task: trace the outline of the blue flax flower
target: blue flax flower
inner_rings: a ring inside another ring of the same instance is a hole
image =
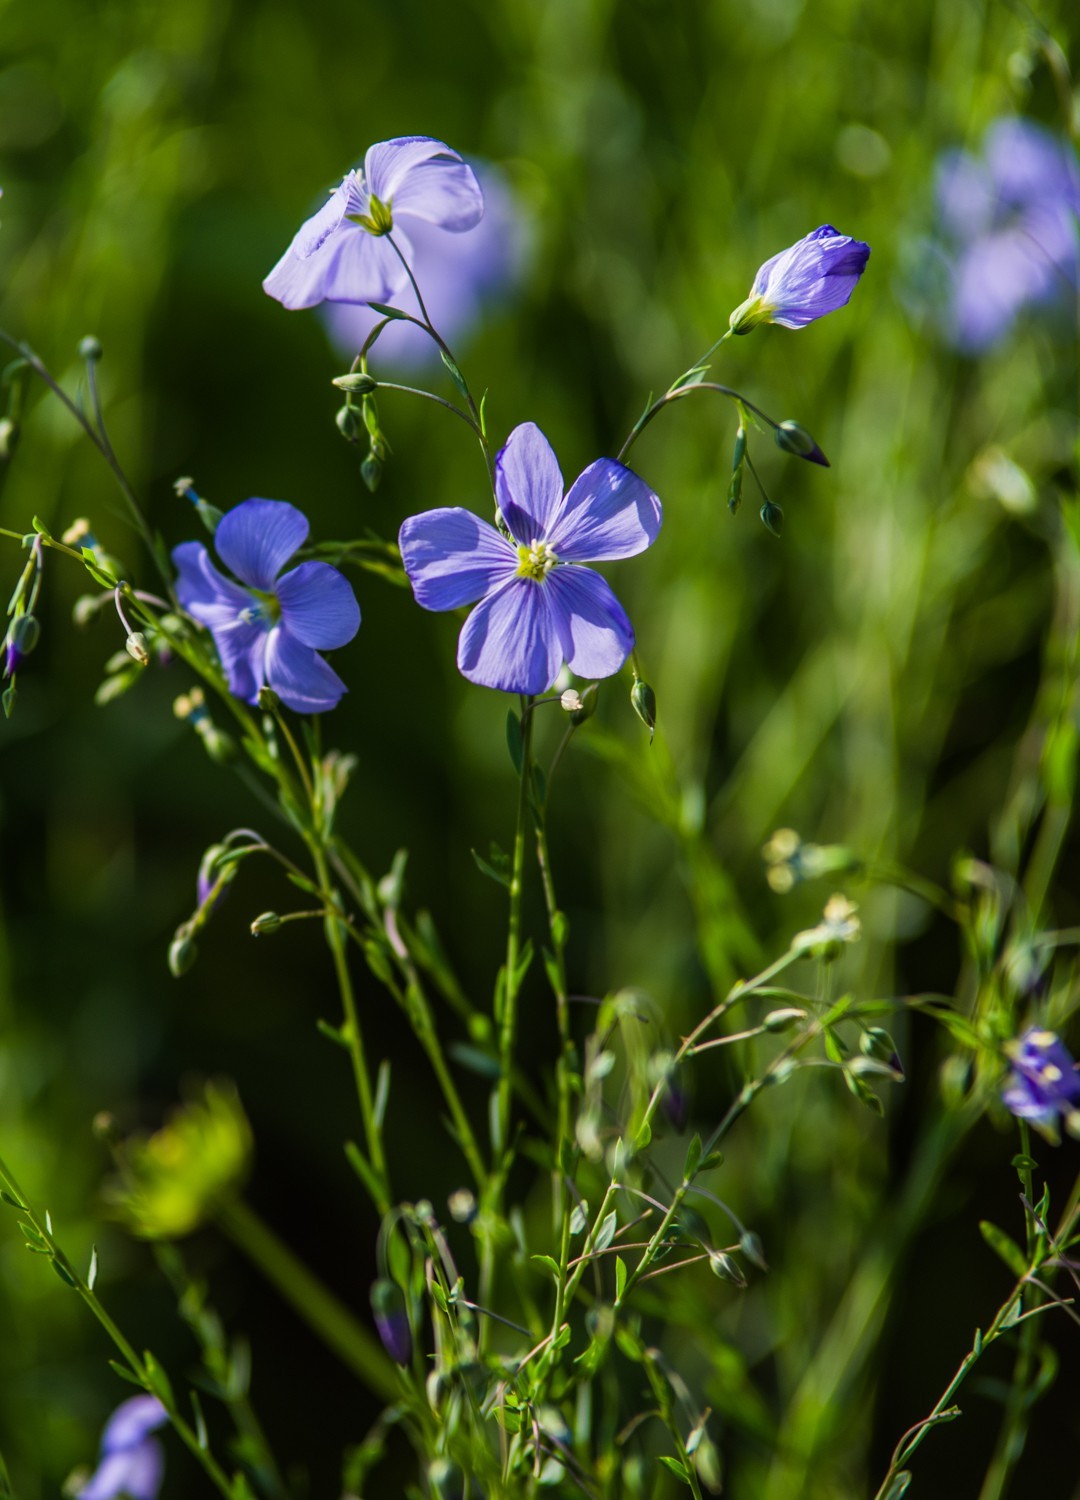
[[[155,1500],[163,1479],[164,1457],[161,1445],[149,1435],[168,1420],[165,1408],[155,1396],[143,1395],[126,1400],[114,1412],[103,1433],[98,1467],[85,1486],[79,1490],[77,1500],[113,1500],[122,1496],[134,1500]]]
[[[605,580],[581,562],[629,557],[643,551],[656,539],[662,519],[661,503],[637,475],[612,459],[598,459],[579,476],[565,496],[562,473],[548,441],[533,423],[517,426],[496,459],[496,495],[504,530],[498,530],[463,508],[442,508],[411,518],[401,527],[399,543],[406,571],[418,603],[430,610],[448,610],[479,601],[461,629],[457,659],[459,669],[471,682],[509,692],[533,695],[550,689],[564,662],[581,677],[603,678],[618,671],[635,645],[631,624]]]
[[[1047,304],[1075,289],[1080,261],[1080,173],[1074,153],[1066,141],[1024,118],[1001,118],[987,128],[981,157],[965,151],[950,151],[939,163],[936,185],[939,221],[951,243],[948,335],[957,348],[970,355],[984,352],[1005,337],[1019,314],[1029,307]]]
[[[333,709],[347,688],[317,651],[342,646],[355,637],[361,613],[350,584],[338,570],[325,562],[307,561],[279,577],[282,568],[308,537],[309,523],[301,511],[286,502],[257,498],[242,502],[224,515],[215,532],[215,549],[241,583],[232,582],[216,569],[202,543],[182,543],[171,554],[178,570],[177,597],[188,613],[211,630],[232,694],[254,704],[263,685],[269,686],[287,707],[305,714]]]
[[[764,263],[757,272],[749,297],[731,314],[730,327],[737,334],[744,334],[768,321],[794,330],[847,304],[865,268],[871,252],[867,244],[842,234],[831,225],[823,225]]]
[[[388,302],[407,279],[403,264],[384,236],[393,231],[396,246],[411,265],[412,247],[401,225],[411,218],[456,233],[472,229],[483,216],[483,196],[471,168],[449,146],[429,137],[411,136],[378,143],[367,149],[363,169],[349,172],[324,206],[303,224],[283,256],[263,282],[264,291],[290,309],[308,308],[324,301],[355,303]]]
[[[1027,1120],[1044,1131],[1054,1131],[1058,1113],[1069,1117],[1080,1107],[1080,1073],[1065,1046],[1054,1032],[1030,1026],[1008,1050],[1013,1065],[1002,1096],[1006,1107],[1017,1117]]]

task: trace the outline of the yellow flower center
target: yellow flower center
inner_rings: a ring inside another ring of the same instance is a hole
[[[538,582],[543,582],[547,574],[558,560],[553,550],[544,541],[533,541],[530,546],[519,545],[517,549],[519,560],[516,576],[528,578]]]

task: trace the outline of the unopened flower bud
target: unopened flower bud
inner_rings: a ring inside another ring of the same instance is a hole
[[[353,406],[347,404],[338,410],[335,416],[335,422],[339,431],[346,440],[351,442],[355,440],[360,430],[361,423],[356,410]]]
[[[651,743],[655,732],[657,708],[655,694],[650,685],[643,678],[635,677],[631,692],[631,705],[639,718],[649,730]]]
[[[760,518],[768,530],[776,537],[781,537],[784,517],[782,509],[772,501],[766,500],[763,504],[760,511]]]
[[[8,417],[0,418],[0,460],[7,460],[13,457],[20,435],[21,430],[19,424]]]
[[[712,1250],[708,1252],[710,1270],[719,1278],[731,1282],[741,1289],[746,1287],[747,1281],[736,1261],[729,1255],[722,1251]]]
[[[272,911],[267,911],[258,916],[251,924],[250,928],[252,935],[256,937],[271,934],[279,930],[282,925],[282,919],[279,914]]]
[[[103,353],[102,345],[96,336],[85,336],[79,343],[78,350],[79,357],[90,363],[100,360]]]
[[[365,395],[377,389],[378,383],[369,373],[362,371],[355,371],[333,378],[331,383],[337,388],[347,393]]]
[[[472,1223],[476,1217],[478,1208],[475,1196],[469,1189],[462,1188],[452,1193],[448,1199],[448,1208],[451,1216],[456,1222],[466,1224]]]
[[[867,1057],[885,1064],[890,1071],[900,1079],[904,1077],[904,1068],[895,1044],[890,1034],[882,1028],[872,1026],[862,1033],[859,1041],[860,1051]]]
[[[9,676],[13,675],[36,646],[40,637],[40,626],[35,616],[28,613],[15,616],[8,629],[6,644],[6,657],[4,675]]]
[[[727,501],[729,510],[732,515],[736,514],[741,504],[743,477],[743,471],[740,466],[733,471],[729,484]]]
[[[174,977],[179,978],[191,969],[196,960],[198,950],[186,923],[178,929],[168,950],[167,960],[169,969]]]
[[[759,1236],[753,1231],[744,1230],[740,1238],[740,1250],[753,1264],[763,1271],[768,1271],[768,1267],[765,1257],[762,1242]]]
[[[771,1011],[764,1018],[762,1024],[765,1030],[771,1033],[781,1033],[790,1029],[799,1021],[805,1019],[806,1011],[793,1007],[786,1007]]]
[[[382,1278],[372,1284],[370,1295],[373,1317],[380,1340],[390,1357],[400,1366],[408,1366],[412,1352],[412,1336],[403,1292],[395,1282]]]
[[[785,420],[777,425],[774,431],[774,439],[779,448],[789,454],[826,467],[830,466],[826,457],[810,433],[795,421]]]
[[[205,528],[210,535],[214,535],[223,517],[223,513],[219,508],[200,498],[195,503],[195,510]]]
[[[583,724],[592,717],[596,710],[599,690],[597,683],[591,683],[579,694],[575,694],[579,702],[572,708],[567,709],[572,724],[577,727]],[[563,707],[568,708],[564,700]],[[563,700],[568,696],[564,693]]]
[[[369,492],[374,493],[377,489],[381,479],[383,470],[383,464],[374,451],[370,451],[362,462],[360,471],[362,479]]]
[[[146,666],[150,660],[150,653],[148,648],[146,636],[141,632],[135,632],[128,636],[125,643],[128,654],[141,666]]]
[[[10,718],[13,711],[16,700],[17,694],[14,682],[11,682],[0,696],[0,707],[2,707],[5,718]]]

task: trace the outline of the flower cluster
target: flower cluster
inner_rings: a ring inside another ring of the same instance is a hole
[[[631,624],[605,580],[582,562],[630,557],[650,546],[658,534],[662,516],[660,501],[638,476],[618,462],[602,457],[588,467],[565,494],[562,473],[548,441],[533,423],[517,426],[496,459],[495,488],[503,530],[497,529],[463,508],[440,508],[405,521],[398,542],[417,603],[435,612],[478,603],[460,631],[457,666],[469,681],[508,692],[535,694],[549,690],[564,663],[579,676],[601,678],[617,672],[635,646]]]
[[[98,1466],[88,1482],[78,1491],[77,1500],[118,1500],[121,1496],[131,1500],[155,1500],[162,1483],[165,1457],[160,1444],[149,1435],[169,1420],[165,1408],[157,1398],[149,1395],[140,1395],[123,1402],[113,1413],[103,1433]]]
[[[939,163],[936,188],[939,223],[949,246],[949,302],[946,322],[950,339],[963,353],[978,354],[991,348],[1007,335],[1018,316],[1028,308],[1044,305],[1075,291],[1080,263],[1080,173],[1075,155],[1066,141],[1024,118],[1001,118],[988,127],[980,156],[961,150],[949,152]]]

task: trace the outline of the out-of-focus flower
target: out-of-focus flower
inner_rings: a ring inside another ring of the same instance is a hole
[[[201,543],[187,542],[172,550],[179,574],[177,596],[187,612],[211,630],[232,694],[256,704],[261,687],[268,685],[287,707],[306,714],[333,709],[347,688],[318,652],[350,642],[360,625],[360,610],[350,584],[338,570],[325,562],[307,561],[278,578],[281,569],[308,537],[309,522],[297,508],[285,502],[254,498],[239,504],[223,516],[213,537],[218,554],[244,584],[244,588],[220,574]]]
[[[766,321],[789,328],[797,329],[847,304],[872,252],[867,244],[842,234],[831,225],[823,225],[764,263],[757,273],[749,297],[731,314],[730,327],[735,334],[745,334]]]
[[[103,1433],[98,1467],[87,1483],[78,1492],[78,1500],[155,1500],[163,1479],[164,1457],[161,1445],[149,1435],[168,1420],[167,1411],[155,1396],[143,1395],[126,1400],[114,1411]]]
[[[1052,1031],[1031,1027],[1006,1049],[1013,1065],[1001,1097],[1005,1105],[1017,1117],[1027,1120],[1051,1138],[1055,1138],[1058,1115],[1064,1116],[1074,1130],[1080,1122],[1080,1074],[1074,1061],[1059,1037]]]
[[[832,960],[839,956],[844,946],[858,941],[861,934],[861,923],[857,915],[857,908],[847,897],[838,893],[831,896],[824,909],[823,920],[817,927],[797,933],[792,941],[791,948],[809,956]]]
[[[662,520],[661,502],[634,472],[606,457],[590,464],[564,496],[562,473],[546,437],[530,422],[514,429],[496,461],[496,493],[504,532],[459,507],[438,509],[406,520],[398,538],[405,568],[418,603],[439,612],[479,601],[460,633],[457,662],[465,678],[508,693],[537,694],[551,688],[564,661],[579,676],[603,679],[619,670],[634,647],[634,630],[606,581],[580,562],[630,557],[654,542]]]
[[[404,1296],[399,1286],[391,1280],[383,1278],[372,1284],[370,1296],[374,1321],[380,1339],[387,1352],[396,1363],[403,1367],[409,1364],[412,1352],[412,1336]]]
[[[264,291],[290,309],[308,308],[324,301],[360,303],[387,302],[408,278],[400,259],[385,237],[392,232],[400,253],[411,263],[412,246],[402,224],[423,223],[456,233],[474,228],[484,212],[483,196],[471,168],[452,149],[436,139],[414,135],[375,144],[366,152],[363,169],[349,172],[326,204],[300,228],[284,255],[263,282]]]
[[[532,254],[534,231],[522,205],[498,169],[481,164],[475,170],[484,195],[484,217],[469,234],[447,236],[440,229],[418,220],[409,229],[413,255],[408,259],[433,325],[458,353],[460,344],[483,319],[489,309],[511,298],[525,277]],[[370,356],[378,367],[410,369],[439,364],[439,351],[431,338],[412,323],[400,319],[387,324]],[[344,358],[353,358],[380,317],[368,307],[327,301],[321,313],[331,341]],[[418,315],[414,292],[406,284],[395,299],[397,305]]]
[[[798,883],[825,875],[851,871],[859,868],[860,862],[852,851],[843,846],[821,845],[803,842],[796,831],[788,828],[777,829],[761,851],[767,867],[766,878],[771,888],[778,894],[786,894]]]
[[[152,1135],[131,1137],[120,1150],[121,1175],[106,1185],[106,1197],[117,1214],[137,1236],[150,1239],[180,1237],[190,1233],[239,1192],[248,1172],[252,1143],[250,1127],[234,1087],[221,1081],[208,1083],[201,1096],[181,1106],[161,1129]]]
[[[1029,307],[1047,304],[1075,290],[1078,271],[1080,176],[1076,158],[1068,142],[1030,121],[1019,117],[998,119],[987,128],[980,157],[963,150],[952,150],[938,163],[936,189],[938,215],[943,234],[950,246],[950,285],[947,329],[951,341],[963,352],[975,354],[987,350],[1004,338],[1020,313]]]

